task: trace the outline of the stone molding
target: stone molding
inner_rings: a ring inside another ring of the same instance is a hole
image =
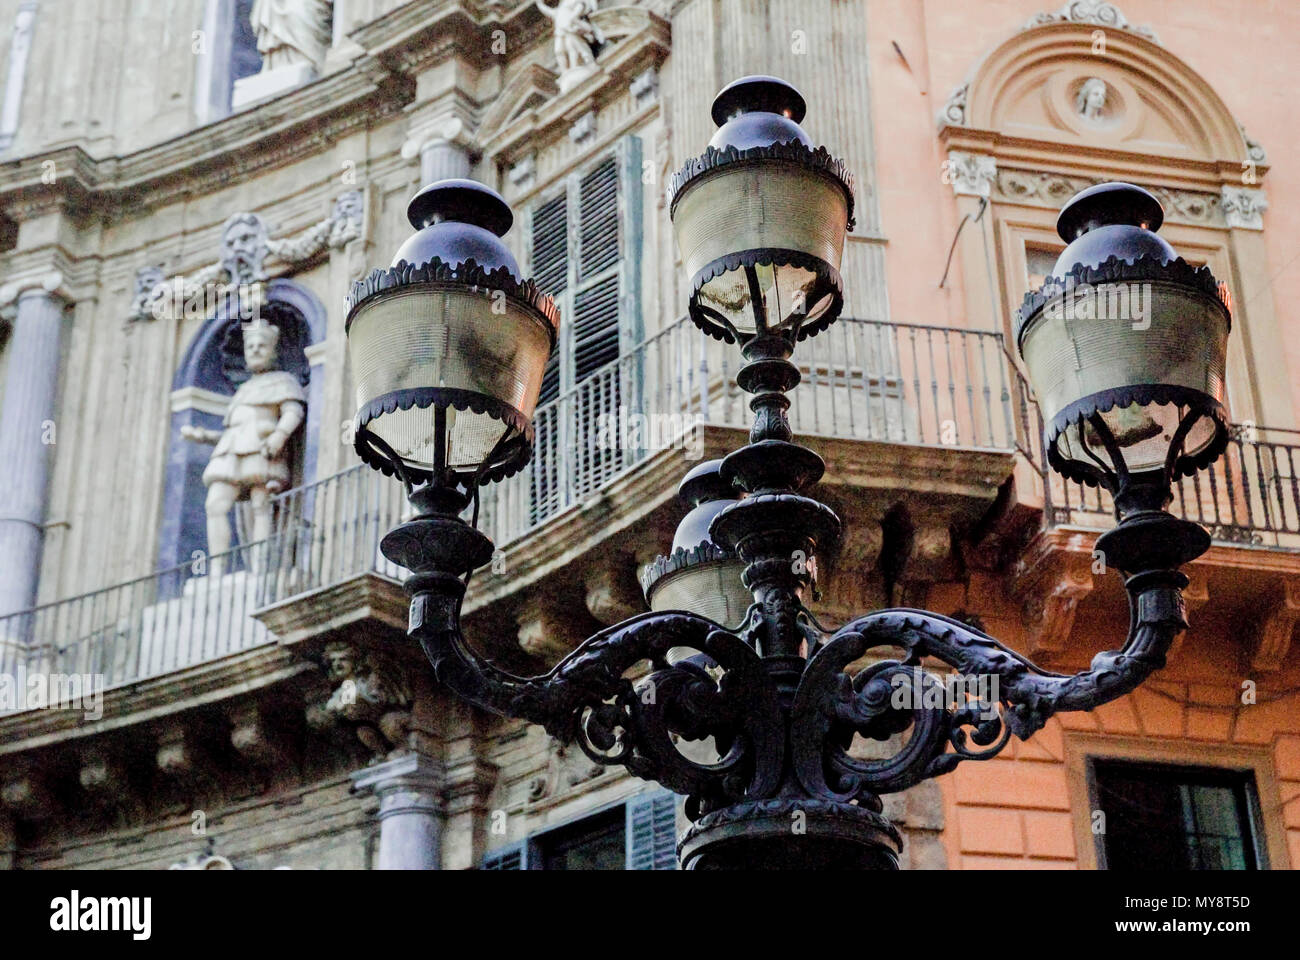
[[[188,276],[181,274],[167,276],[160,265],[142,266],[136,273],[133,298],[127,318],[127,322],[142,322],[154,319],[174,319],[186,312],[185,304],[197,297],[205,301],[208,284],[254,284],[299,268],[327,250],[338,250],[364,235],[364,194],[357,189],[341,193],[335,200],[330,214],[310,227],[283,238],[271,238],[268,226],[258,213],[238,212],[227,219],[218,259]],[[231,227],[243,223],[253,225],[258,239],[251,250],[233,250],[224,238]],[[281,270],[268,269],[267,263],[274,258],[282,266]]]
[[[1058,209],[1077,192],[1105,181],[1106,177],[1074,176],[1048,171],[998,167],[993,181],[990,198],[998,201]],[[1220,195],[1203,191],[1179,190],[1152,184],[1139,184],[1159,198],[1165,212],[1166,221],[1223,228],[1228,225]]]

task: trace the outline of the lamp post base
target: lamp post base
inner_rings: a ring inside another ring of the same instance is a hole
[[[785,796],[765,800],[745,801],[701,816],[683,836],[678,847],[682,869],[717,870],[897,870],[902,841],[897,829],[883,816],[861,806],[799,796]]]

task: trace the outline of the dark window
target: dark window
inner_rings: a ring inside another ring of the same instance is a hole
[[[1235,870],[1258,869],[1254,812],[1257,808],[1252,775],[1247,772],[1156,764],[1098,760],[1092,762],[1095,802],[1105,817],[1098,838],[1104,868],[1119,870]]]
[[[621,870],[625,868],[625,816],[623,808],[619,807],[604,814],[591,817],[543,835],[537,839],[544,870]]]

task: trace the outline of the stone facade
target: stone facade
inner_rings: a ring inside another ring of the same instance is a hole
[[[1260,24],[1221,0],[1187,0],[1174,19],[1158,1],[948,4],[902,0],[659,0],[535,5],[531,0],[347,0],[299,5],[328,46],[310,61],[258,73],[247,2],[97,3],[93,17],[21,0],[0,0],[0,291],[0,673],[74,668],[109,683],[98,712],[0,707],[0,867],[470,868],[523,862],[582,819],[628,817],[629,862],[663,864],[665,819],[686,826],[650,785],[601,767],[532,726],[480,714],[448,696],[404,637],[404,598],[376,543],[403,510],[395,485],[357,473],[342,303],[351,281],[385,262],[409,233],[404,205],[425,181],[468,175],[499,189],[517,213],[507,243],[562,303],[564,331],[530,481],[485,496],[484,525],[500,546],[491,568],[476,573],[465,612],[468,635],[497,661],[522,673],[542,670],[599,628],[644,608],[635,575],[672,541],[676,482],[697,458],[719,456],[743,443],[744,406],[733,385],[737,358],[678,324],[686,299],[663,190],[671,173],[708,143],[712,93],[747,72],[783,75],[809,102],[806,129],[858,175],[857,224],[844,255],[848,318],[807,351],[792,418],[829,465],[821,492],[851,533],[825,564],[818,615],[831,624],[890,602],[979,618],[989,631],[1055,669],[1077,669],[1122,639],[1122,593],[1089,562],[1107,510],[1042,477],[1026,399],[1006,358],[1013,312],[1037,263],[1055,255],[1054,212],[1078,189],[1105,179],[1133,179],[1162,198],[1170,242],[1229,284],[1236,306],[1228,395],[1244,451],[1273,450],[1263,475],[1240,456],[1232,481],[1196,503],[1217,544],[1191,571],[1192,627],[1156,684],[1090,717],[1065,717],[997,759],[887,799],[886,811],[906,833],[905,868],[1096,866],[1088,766],[1100,756],[1250,771],[1261,804],[1260,846],[1273,868],[1300,864],[1300,673],[1291,644],[1300,569],[1300,519],[1284,463],[1300,397],[1300,336],[1288,315],[1300,274],[1286,268],[1298,184],[1287,99],[1256,95],[1285,85],[1300,23],[1289,9]],[[276,504],[276,537],[256,546],[237,507],[234,565],[208,577],[200,474],[207,455],[184,444],[182,428],[213,429],[245,371],[228,338],[246,293],[281,327],[281,362],[303,382],[308,417],[289,453],[293,490]],[[703,412],[660,448],[580,457],[542,430],[576,407],[585,376],[624,403],[675,390],[658,413]],[[641,372],[634,388],[604,363],[620,356]]]

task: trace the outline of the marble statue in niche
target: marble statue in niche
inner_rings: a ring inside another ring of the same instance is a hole
[[[599,29],[591,23],[590,18],[596,11],[596,0],[561,0],[553,7],[549,7],[541,0],[535,0],[536,7],[553,22],[554,39],[553,46],[559,71],[558,86],[565,92],[596,71],[594,49],[606,41]]]
[[[1108,99],[1108,88],[1106,82],[1100,78],[1093,77],[1088,79],[1080,86],[1075,98],[1075,110],[1084,120],[1092,122],[1099,122],[1104,119],[1104,113]]]
[[[257,39],[257,48],[262,57],[262,72],[266,73],[285,67],[320,66],[331,41],[330,32],[332,0],[255,0],[250,15],[250,23]]]
[[[231,399],[220,431],[188,425],[181,428],[181,435],[191,441],[216,445],[201,479],[208,490],[205,503],[208,556],[217,557],[231,548],[229,513],[237,501],[246,498],[250,501],[253,542],[260,542],[270,536],[272,516],[271,497],[290,486],[290,472],[287,444],[305,420],[306,396],[297,376],[278,368],[279,327],[259,320],[242,327],[244,362],[251,376],[241,385]],[[208,572],[218,577],[222,572],[220,559],[211,559]]]

